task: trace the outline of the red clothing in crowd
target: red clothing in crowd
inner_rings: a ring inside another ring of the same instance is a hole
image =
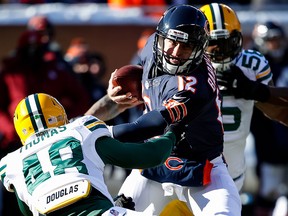
[[[21,145],[18,137],[14,129],[13,118],[14,111],[20,100],[29,95],[35,93],[46,93],[51,95],[58,99],[65,108],[69,119],[84,114],[91,104],[91,100],[87,91],[73,75],[68,71],[64,64],[57,60],[57,56],[52,51],[43,51],[43,49],[39,49],[33,57],[29,56],[27,48],[22,48],[22,41],[20,40],[14,56],[5,58],[2,62],[2,69],[0,72],[0,90],[1,94],[0,101],[0,149],[8,149],[10,145],[17,143],[17,145]]]

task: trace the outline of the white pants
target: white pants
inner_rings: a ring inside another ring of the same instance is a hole
[[[116,216],[114,215],[121,216],[154,216],[153,212],[155,211],[154,209],[154,205],[152,204],[150,204],[143,212],[139,212],[131,210],[116,206],[112,207],[101,215],[104,216]]]
[[[243,187],[245,178],[245,173],[243,173],[240,177],[234,180],[235,186],[236,184],[237,189],[239,192],[240,193]]]
[[[208,186],[198,187],[186,187],[174,184],[162,184],[148,179],[142,176],[138,170],[132,170],[131,174],[126,179],[120,189],[119,194],[123,193],[127,197],[132,197],[137,211],[143,211],[149,204],[153,203],[155,207],[155,214],[158,215],[169,202],[175,199],[179,199],[183,201],[187,201],[187,206],[192,209],[195,216],[219,215],[240,216],[241,214],[241,202],[239,194],[235,184],[229,174],[226,165],[224,164],[221,155],[210,162],[214,164],[211,174],[211,182]]]

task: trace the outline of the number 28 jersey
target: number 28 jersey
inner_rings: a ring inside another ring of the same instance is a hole
[[[91,116],[85,116],[75,120],[74,122],[56,128],[52,128],[33,138],[28,140],[24,146],[2,158],[0,165],[0,172],[2,181],[7,190],[13,192],[15,186],[19,198],[28,205],[31,211],[36,215],[38,211],[44,214],[72,203],[88,195],[92,186],[112,201],[113,201],[103,180],[104,163],[96,152],[95,143],[98,138],[104,136],[111,136],[105,124],[96,118]],[[36,206],[37,210],[32,207]]]

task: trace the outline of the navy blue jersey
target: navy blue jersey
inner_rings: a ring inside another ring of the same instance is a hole
[[[140,63],[143,67],[142,86],[143,84],[143,98],[145,103],[147,114],[141,116],[139,119],[132,123],[117,125],[113,127],[113,136],[120,141],[139,141],[150,138],[157,135],[161,135],[169,124],[180,121],[187,123],[186,138],[179,143],[173,152],[173,156],[184,158],[195,161],[201,161],[214,158],[222,153],[223,149],[223,136],[222,119],[220,111],[221,101],[216,79],[216,71],[212,66],[208,57],[204,56],[202,63],[185,76],[176,76],[163,73],[156,67],[153,57],[153,43],[154,35],[152,35],[140,55]]]
[[[158,110],[164,117],[168,124],[184,119],[187,124],[186,135],[186,139],[177,145],[173,153],[175,156],[185,158],[192,160],[203,160],[213,158],[221,153],[223,149],[223,136],[222,119],[220,111],[221,97],[220,99],[216,78],[216,71],[212,66],[208,57],[204,56],[202,63],[188,75],[182,76],[177,76],[161,73],[155,65],[153,57],[153,46],[154,36],[151,36],[141,54],[141,63],[144,69],[142,78],[143,92],[143,96],[146,106],[147,111]]]

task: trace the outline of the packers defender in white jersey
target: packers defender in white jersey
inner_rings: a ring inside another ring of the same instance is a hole
[[[268,62],[262,54],[256,51],[243,49],[243,40],[241,30],[241,25],[236,14],[231,8],[224,4],[213,3],[202,6],[200,9],[206,16],[210,25],[210,30],[209,45],[206,52],[210,57],[213,65],[217,71],[217,77],[221,92],[223,96],[223,103],[221,109],[223,115],[224,137],[224,155],[228,165],[229,172],[237,186],[239,192],[244,184],[245,168],[245,163],[244,152],[246,139],[250,131],[250,124],[254,105],[271,118],[281,121],[283,117],[282,111],[286,107],[277,106],[272,104],[279,104],[286,106],[284,100],[282,104],[282,100],[277,96],[281,89],[279,89],[267,86],[273,86],[272,79],[272,73]],[[275,118],[277,114],[279,118]]]
[[[113,139],[105,123],[94,117],[89,115],[79,118],[69,124],[64,108],[53,96],[41,93],[30,95],[22,100],[16,108],[14,116],[14,126],[24,146],[4,157],[0,160],[0,172],[1,180],[8,191],[15,192],[21,211],[24,215],[37,215],[41,214],[56,215],[101,215],[106,211],[105,215],[139,215],[138,213],[127,209],[114,207],[114,202],[105,184],[103,174],[105,164],[112,164],[126,168],[144,168],[157,166],[165,162],[171,151],[176,140],[175,133],[168,131],[164,136],[145,143],[123,143]],[[140,215],[152,215],[152,213],[145,212]]]

